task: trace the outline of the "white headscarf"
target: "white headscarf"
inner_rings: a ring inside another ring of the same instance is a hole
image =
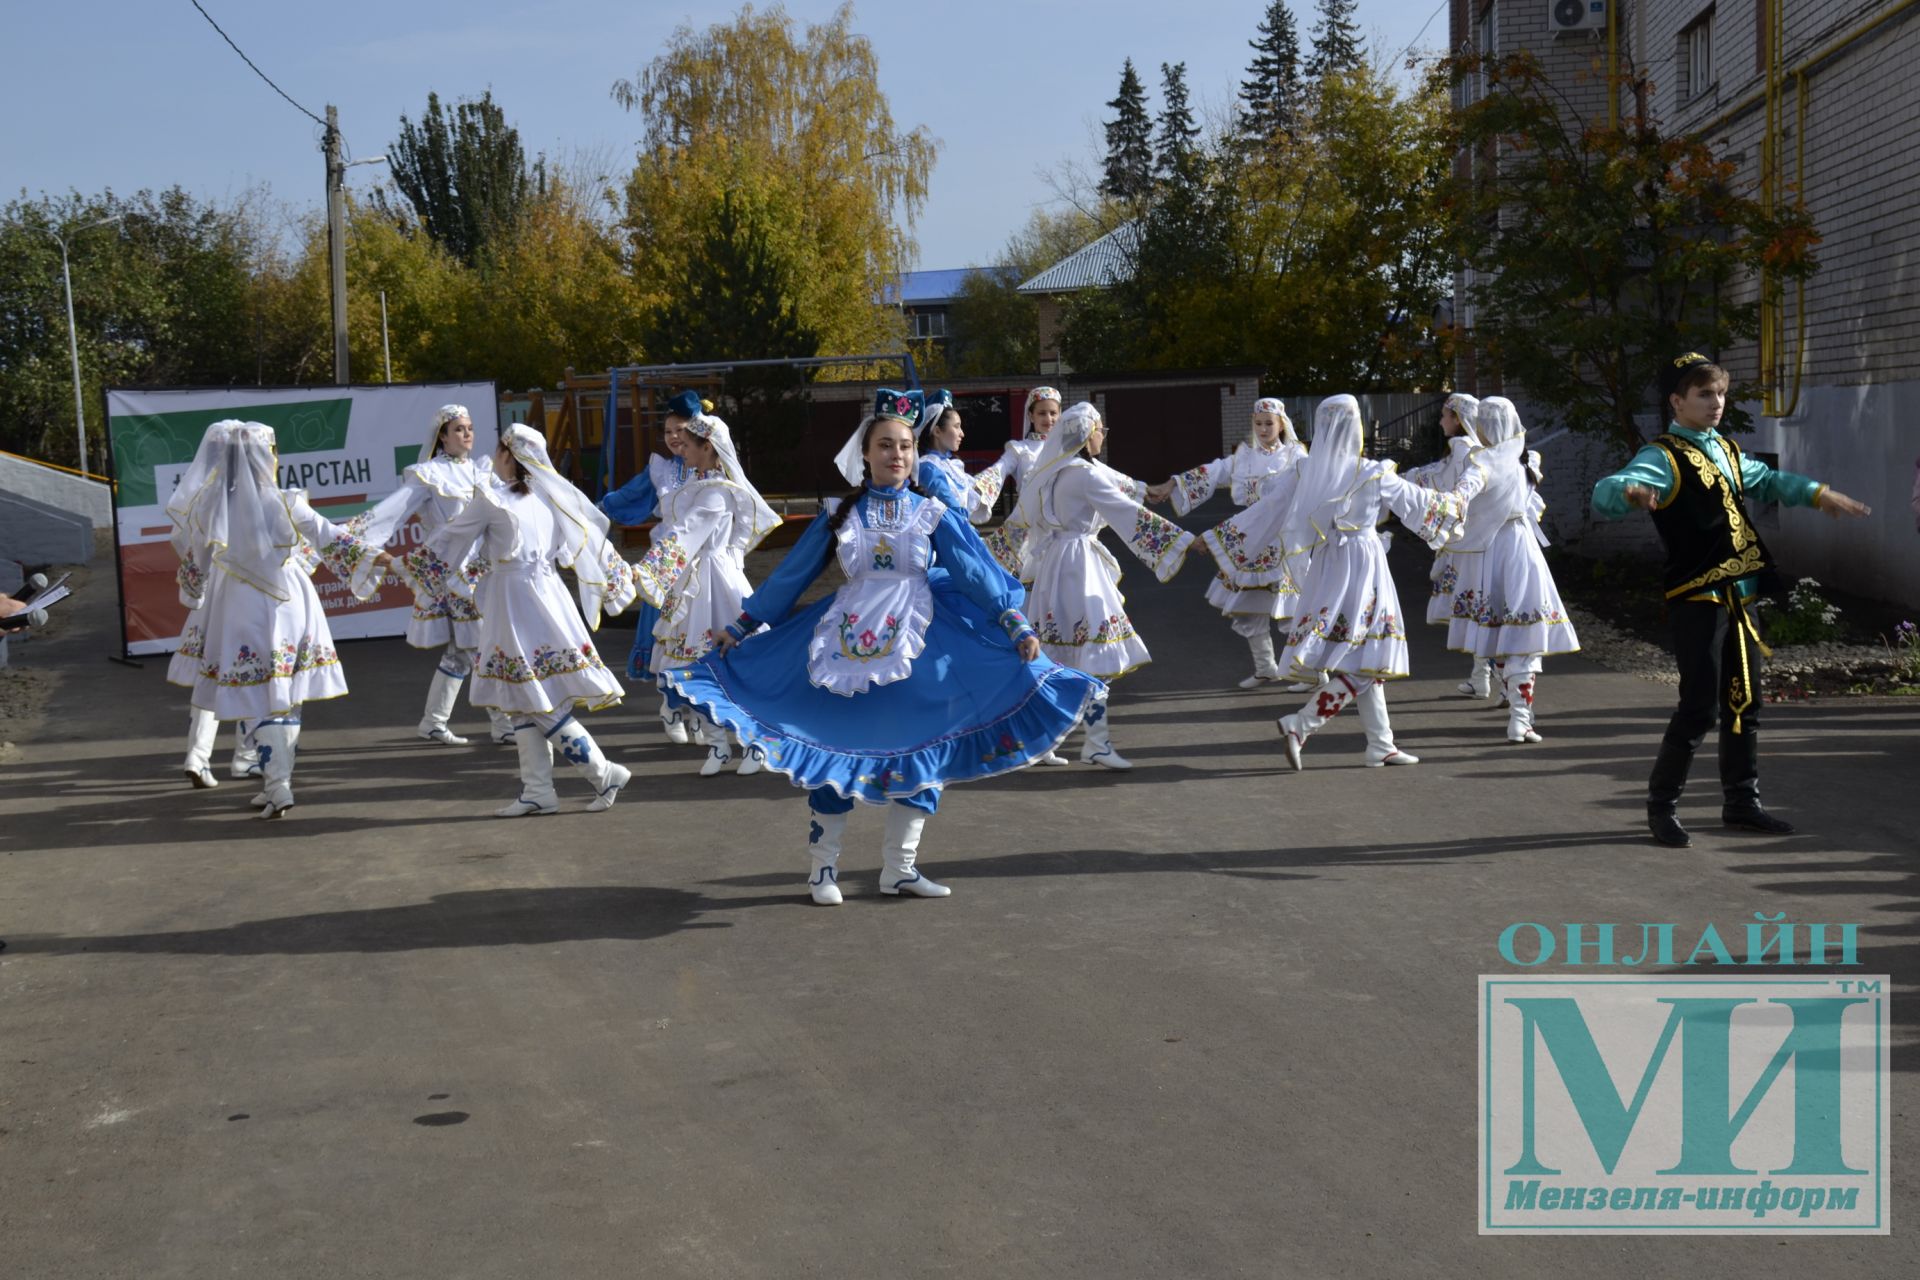
[[[301,542],[277,482],[277,461],[273,429],[261,424],[226,419],[209,427],[195,458],[166,508],[175,528],[172,545],[185,558],[202,548],[230,575],[281,601],[289,598],[280,572]]]
[[[1364,431],[1357,399],[1345,394],[1327,398],[1316,407],[1313,439],[1308,453],[1298,466],[1299,478],[1288,514],[1282,526],[1283,554],[1294,557],[1318,545],[1332,530],[1366,477],[1362,464]]]
[[[448,423],[464,417],[471,423],[471,416],[466,406],[449,403],[435,412],[433,428],[418,461],[423,463],[431,460],[439,450],[441,432]]]
[[[527,425],[515,423],[502,430],[500,440],[512,454],[531,495],[540,499],[555,515],[556,536],[561,547],[560,561],[573,567],[583,610],[590,625],[597,626],[602,612],[617,613],[633,598],[634,588],[630,578],[622,578],[626,566],[606,538],[611,522],[580,489],[553,467],[543,437]],[[499,501],[504,494],[482,485],[475,491]],[[508,555],[519,552],[519,531],[516,523],[515,542]]]
[[[1091,402],[1079,402],[1068,408],[1054,426],[1039,450],[1032,470],[1020,493],[1018,507],[1020,519],[1030,528],[1039,528],[1045,508],[1044,494],[1059,471],[1078,457],[1094,429],[1101,425],[1103,419]]]
[[[1481,446],[1471,455],[1474,462],[1486,470],[1486,483],[1469,503],[1463,533],[1453,545],[1454,550],[1485,551],[1500,528],[1512,518],[1526,516],[1532,491],[1527,470],[1524,427],[1512,402],[1505,397],[1489,397],[1479,402],[1472,424],[1473,434]]]
[[[781,519],[764,500],[755,487],[748,479],[738,456],[729,425],[717,416],[703,413],[691,421],[686,428],[687,433],[710,444],[719,456],[722,471],[729,482],[744,490],[750,502],[753,531],[751,544],[756,545],[769,533],[780,525]]]
[[[1277,450],[1290,444],[1297,445],[1301,443],[1282,401],[1277,398],[1265,397],[1255,401],[1252,413],[1269,413],[1278,416],[1281,422],[1282,434],[1273,449]],[[1264,450],[1257,433],[1250,424],[1248,442],[1251,448]]]
[[[1032,427],[1031,414],[1033,406],[1038,400],[1050,399],[1063,404],[1063,397],[1057,389],[1049,386],[1039,386],[1031,389],[1026,397],[1022,415],[1021,430],[1022,438],[1030,436]]]
[[[1465,434],[1470,440],[1475,438],[1475,422],[1480,400],[1468,393],[1456,392],[1449,395],[1444,402],[1443,407],[1452,409],[1465,428]]]
[[[834,462],[836,468],[849,484],[857,487],[863,484],[865,479],[864,460],[864,446],[867,432],[875,420],[875,415],[870,414],[863,417],[852,434],[835,455]]]

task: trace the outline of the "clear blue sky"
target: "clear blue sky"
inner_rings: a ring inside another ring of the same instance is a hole
[[[897,124],[924,124],[945,143],[918,231],[921,267],[950,267],[988,260],[1048,192],[1035,173],[1069,157],[1085,162],[1124,58],[1133,57],[1156,105],[1160,62],[1187,62],[1190,88],[1201,105],[1224,105],[1242,77],[1265,0],[1073,0],[976,0],[947,4],[867,0],[856,9],[856,28],[874,42]],[[200,195],[224,199],[262,183],[296,211],[319,206],[324,194],[316,127],[257,79],[186,0],[111,1],[7,6],[8,67],[0,87],[0,193],[155,189],[177,183]],[[700,7],[646,0],[511,3],[506,0],[342,0],[321,4],[268,0],[200,0],[231,37],[292,97],[322,116],[329,101],[340,107],[343,131],[358,156],[385,151],[402,113],[418,118],[430,89],[449,99],[491,89],[530,151],[600,153],[625,171],[638,123],[607,96],[612,81],[636,74],[681,22],[710,23],[738,11],[734,2]],[[1420,44],[1437,50],[1447,39],[1441,0],[1360,0],[1356,16],[1371,48],[1397,54],[1432,17]],[[787,8],[800,22],[825,18],[835,6],[818,0],[795,0]],[[1313,24],[1312,0],[1293,0],[1304,45]],[[357,187],[380,170],[352,170]]]

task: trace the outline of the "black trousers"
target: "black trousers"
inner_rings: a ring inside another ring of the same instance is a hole
[[[1679,703],[1670,719],[1649,782],[1649,808],[1672,812],[1683,791],[1693,756],[1709,730],[1718,725],[1720,778],[1725,808],[1740,810],[1758,808],[1758,749],[1760,661],[1753,601],[1724,601],[1673,601],[1668,608],[1671,645],[1680,674]]]

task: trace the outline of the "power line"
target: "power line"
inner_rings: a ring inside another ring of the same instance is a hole
[[[194,6],[221,37],[264,82],[286,101],[325,129],[327,123],[310,110],[293,99],[264,73],[224,31],[197,0],[191,0]]]
[[[1395,61],[1402,61],[1419,42],[1436,17],[1447,8],[1446,0],[1442,0],[1406,47]]]

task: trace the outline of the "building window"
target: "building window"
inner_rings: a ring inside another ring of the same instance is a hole
[[[946,315],[944,311],[914,312],[910,317],[911,327],[911,336],[916,339],[943,338],[947,337]]]
[[[1687,100],[1698,98],[1710,90],[1714,82],[1711,44],[1713,9],[1710,7],[1681,32],[1679,55],[1682,63],[1685,94]]]

